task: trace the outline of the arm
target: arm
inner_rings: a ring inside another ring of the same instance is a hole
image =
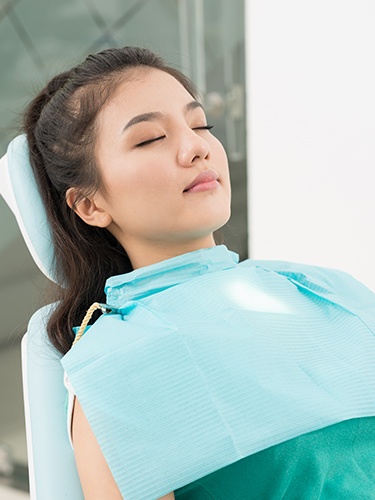
[[[121,494],[114,480],[110,470],[105,460],[100,448],[76,397],[75,399],[72,423],[72,436],[77,467],[84,495],[86,500],[100,500],[104,498],[112,500],[123,500]],[[174,493],[172,491],[158,500],[174,500]]]

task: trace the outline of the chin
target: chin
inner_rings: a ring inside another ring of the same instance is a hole
[[[229,221],[231,213],[229,212],[224,214],[220,217],[216,217],[215,219],[211,219],[207,218],[206,220],[200,220],[199,227],[195,227],[192,232],[196,232],[195,233],[197,237],[204,237],[210,235],[219,230]]]
[[[219,215],[214,222],[214,227],[213,231],[215,231],[221,228],[229,221],[231,216],[231,212],[230,207],[229,209],[224,212],[223,212],[220,214]]]

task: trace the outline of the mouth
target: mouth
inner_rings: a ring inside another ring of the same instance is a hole
[[[185,188],[183,192],[185,193],[200,192],[214,189],[219,186],[218,178],[218,174],[213,170],[206,170],[199,173],[191,183],[187,186]]]

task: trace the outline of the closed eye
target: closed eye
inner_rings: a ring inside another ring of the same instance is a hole
[[[139,148],[145,146],[146,146],[154,142],[164,139],[167,136],[163,135],[155,138],[140,142],[141,143],[136,144],[135,148],[136,147]]]
[[[211,130],[213,127],[213,125],[209,125],[209,124],[207,125],[198,127],[194,127],[193,130]]]
[[[152,139],[149,139],[145,141],[139,142],[141,143],[136,144],[135,148],[140,148],[161,140],[165,138],[167,136],[163,135]],[[202,126],[196,127],[195,127],[191,130],[211,130],[213,127],[213,125],[208,125],[210,124]]]

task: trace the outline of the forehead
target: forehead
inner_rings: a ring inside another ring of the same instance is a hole
[[[119,84],[107,101],[102,110],[102,114],[117,114],[120,109],[122,115],[126,114],[126,119],[135,114],[143,113],[153,111],[167,112],[168,110],[182,108],[194,99],[190,93],[186,90],[182,84],[171,75],[161,70],[151,68],[138,68],[131,71],[130,75],[126,75],[125,79]]]

